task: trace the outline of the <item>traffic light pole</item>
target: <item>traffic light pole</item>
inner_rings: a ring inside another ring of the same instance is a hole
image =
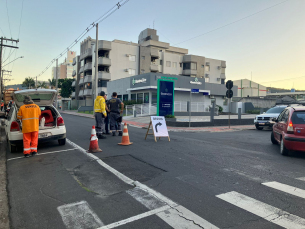
[[[231,105],[231,99],[229,97],[229,120],[228,118],[229,126],[229,130],[230,128],[230,119]]]

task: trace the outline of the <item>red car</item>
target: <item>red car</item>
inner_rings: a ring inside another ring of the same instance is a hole
[[[280,153],[283,155],[288,155],[289,151],[305,151],[305,106],[297,106],[293,107],[288,107],[282,111],[277,119],[274,119],[275,123],[271,134],[271,142],[274,144],[280,144]]]

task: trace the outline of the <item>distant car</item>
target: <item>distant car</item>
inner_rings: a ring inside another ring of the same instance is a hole
[[[277,118],[282,111],[288,106],[286,105],[282,105],[280,106],[276,106],[271,108],[262,114],[256,116],[254,120],[254,124],[257,130],[261,130],[265,127],[272,127],[274,123],[272,120],[273,118]]]
[[[284,110],[282,112],[277,119],[273,120],[275,121],[271,135],[271,142],[274,144],[280,144],[280,153],[283,155],[288,155],[289,151],[305,151],[305,106],[297,106],[295,107],[288,107]]]
[[[39,136],[38,141],[40,142],[45,141],[58,140],[59,145],[64,145],[66,141],[66,130],[65,126],[64,121],[60,114],[57,110],[52,104],[55,99],[56,95],[56,90],[44,89],[31,89],[27,90],[23,90],[14,92],[13,96],[14,100],[8,115],[5,121],[5,130],[7,137],[10,152],[16,151],[16,147],[23,144],[22,123],[17,118],[17,114],[19,109],[23,104],[24,96],[29,95],[32,99],[40,108],[42,112],[41,117],[45,117],[45,123],[44,127],[39,127]]]

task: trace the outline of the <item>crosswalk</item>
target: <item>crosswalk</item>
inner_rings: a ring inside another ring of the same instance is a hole
[[[235,191],[231,191],[223,194],[216,195],[216,197],[248,212],[249,212],[283,228],[296,229],[305,229],[305,219],[293,214],[265,203],[243,194]],[[277,190],[287,194],[301,198],[300,201],[304,201],[305,197],[305,190],[275,181],[262,183],[261,184],[269,188]],[[295,179],[305,181],[304,177]]]

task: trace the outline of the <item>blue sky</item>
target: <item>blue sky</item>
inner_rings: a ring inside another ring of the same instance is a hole
[[[238,0],[190,0],[186,1],[170,0],[131,0],[99,25],[99,39],[110,40],[117,39],[136,42],[140,32],[154,23],[161,41],[168,42],[172,45],[189,49],[189,53],[227,61],[226,75],[228,79],[251,78],[251,70],[253,80],[266,86],[273,86],[290,88],[294,85],[296,89],[305,89],[304,41],[305,1],[301,0]],[[85,1],[59,0],[48,1],[28,0],[0,0],[0,36],[20,38],[19,48],[16,57],[24,56],[24,59],[19,59],[5,68],[12,71],[13,83],[21,83],[26,76],[35,77],[47,66],[49,62],[71,44],[86,27],[102,15],[119,1],[109,0],[89,0]],[[215,31],[188,41],[184,41],[282,2],[283,3],[250,17]],[[38,79],[47,81],[51,76],[51,68]],[[95,30],[91,30],[86,36],[95,37]],[[79,55],[79,43],[73,48]],[[11,31],[10,33],[6,5],[7,5]],[[9,50],[5,50],[4,60],[8,56]],[[20,21],[22,1],[23,7],[21,25]],[[21,33],[18,37],[19,25]],[[11,60],[15,57],[14,53]]]

